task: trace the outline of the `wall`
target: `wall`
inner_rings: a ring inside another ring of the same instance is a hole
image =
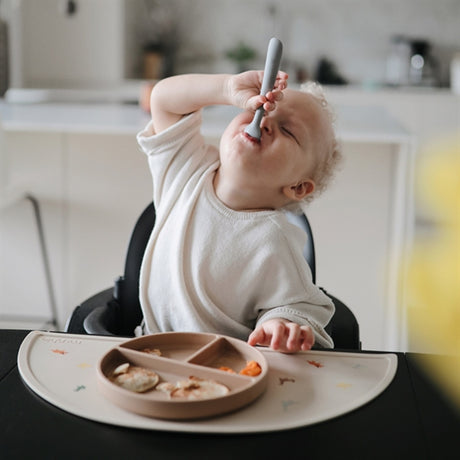
[[[283,40],[285,47],[283,67],[294,73],[296,68],[303,67],[312,75],[321,56],[328,56],[350,82],[380,83],[384,78],[391,36],[402,33],[412,38],[422,37],[430,40],[441,67],[442,83],[448,84],[449,63],[454,50],[460,50],[460,0],[383,0],[379,1],[357,0],[98,0],[77,0],[78,12],[73,19],[57,17],[64,0],[1,0],[0,14],[10,18],[13,54],[18,54],[17,43],[22,32],[24,38],[23,57],[12,56],[14,79],[17,83],[21,65],[28,75],[26,85],[32,86],[43,83],[77,80],[94,82],[141,75],[141,46],[157,35],[163,35],[169,44],[176,44],[175,71],[179,73],[191,71],[209,72],[234,71],[234,67],[225,57],[225,51],[242,40],[257,50],[260,56],[253,64],[261,67],[269,37],[275,34]],[[22,10],[23,25],[19,24],[15,15],[20,6]],[[177,26],[173,33],[166,35],[170,24]],[[72,60],[64,51],[73,50]],[[69,44],[72,36],[78,39]],[[83,32],[75,32],[79,27]]]
[[[373,82],[384,79],[386,62],[391,36],[402,33],[413,38],[423,37],[433,41],[433,51],[440,59],[443,83],[448,81],[448,68],[452,53],[455,49],[460,50],[460,2],[456,0],[384,0],[380,1],[356,0],[250,0],[244,1],[226,0],[171,0],[167,3],[173,4],[179,21],[179,45],[177,71],[184,71],[232,69],[224,57],[225,50],[242,40],[259,50],[259,66],[263,60],[268,38],[275,33],[285,43],[285,57],[284,66],[292,69],[298,66],[305,66],[310,73],[314,73],[318,58],[324,55],[332,59],[346,78],[353,82]],[[270,7],[277,11],[271,15]]]
[[[85,87],[105,84],[120,81],[124,76],[124,0],[76,0],[76,13],[70,16],[64,12],[67,2],[60,0],[9,0],[3,7],[4,15],[9,21],[10,47],[11,87]]]

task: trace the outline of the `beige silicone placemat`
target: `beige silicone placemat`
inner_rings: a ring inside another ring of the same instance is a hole
[[[245,433],[283,430],[313,424],[345,414],[367,403],[379,395],[392,382],[397,366],[397,357],[393,354],[369,354],[313,351],[291,355],[263,350],[269,364],[268,389],[251,405],[230,414],[196,421],[170,421],[151,418],[128,412],[112,404],[101,395],[97,387],[96,368],[98,361],[109,349],[127,339],[96,336],[62,334],[50,332],[33,331],[24,340],[18,353],[18,367],[23,380],[36,393],[50,403],[70,413],[95,421],[121,426],[157,430],[210,433]]]

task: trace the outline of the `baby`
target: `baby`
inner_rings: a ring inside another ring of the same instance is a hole
[[[333,347],[332,341],[324,329],[335,311],[332,301],[312,283],[311,273],[302,252],[306,239],[306,233],[287,221],[285,210],[297,208],[325,187],[339,157],[330,115],[316,85],[304,91],[287,90],[287,73],[278,72],[274,89],[264,96],[259,94],[263,75],[262,71],[250,71],[235,75],[179,75],[162,80],[153,88],[151,96],[151,120],[146,128],[138,134],[138,144],[147,155],[153,179],[153,199],[157,214],[156,223],[145,252],[140,279],[140,299],[144,317],[144,332],[175,331],[215,332],[240,338],[252,345],[261,344],[283,352],[308,351],[312,346]],[[219,149],[205,144],[201,133],[201,109],[211,105],[233,105],[244,110],[229,123],[222,136]],[[265,112],[261,125],[262,137],[258,141],[244,133],[257,108],[263,105]]]

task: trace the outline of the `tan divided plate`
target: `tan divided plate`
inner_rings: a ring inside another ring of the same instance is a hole
[[[110,350],[99,361],[97,369],[97,377],[99,389],[110,401],[126,410],[151,417],[167,419],[188,419],[208,417],[233,411],[247,405],[257,398],[266,388],[268,372],[268,364],[263,354],[255,348],[240,340],[215,334],[197,333],[181,333],[171,332],[144,336],[124,342]],[[160,382],[174,383],[188,379],[192,376],[199,379],[211,380],[227,387],[230,391],[222,396],[191,400],[183,398],[172,398],[168,393],[155,389],[139,393],[123,388],[112,381],[115,369],[123,363],[150,369],[160,376]],[[254,377],[239,374],[240,370],[246,367],[248,361],[256,361],[261,367],[261,373]],[[225,366],[236,372],[232,373],[218,369]],[[161,356],[144,351],[158,349]]]

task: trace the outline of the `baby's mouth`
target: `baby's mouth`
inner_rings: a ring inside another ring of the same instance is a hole
[[[255,144],[260,144],[260,139],[250,136],[248,133],[244,132],[243,133],[243,134],[247,140],[248,139],[251,142]]]

